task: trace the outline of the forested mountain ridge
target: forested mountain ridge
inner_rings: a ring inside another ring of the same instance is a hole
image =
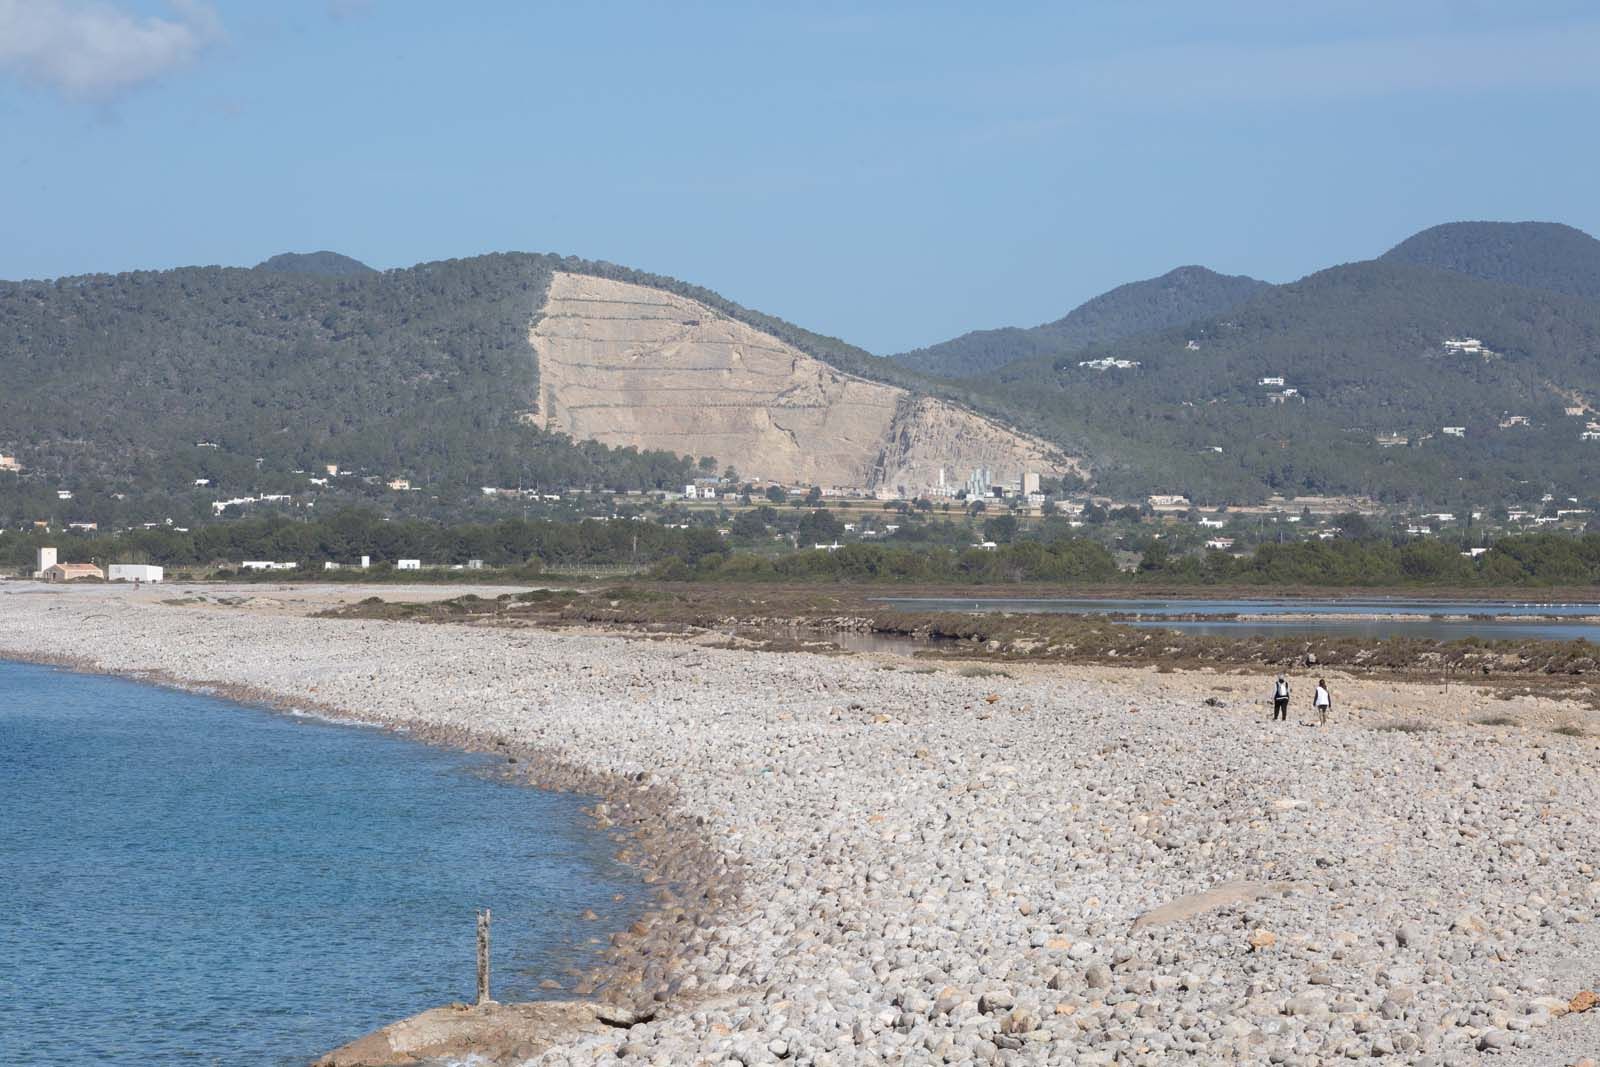
[[[1574,227],[1550,222],[1456,222],[1432,227],[1409,238],[1384,254],[1383,259],[1448,270],[1488,280],[1600,300],[1600,241]]]
[[[214,267],[76,277],[44,282],[0,283],[0,369],[9,385],[0,394],[0,449],[17,452],[25,467],[63,480],[97,478],[150,490],[203,479],[242,490],[258,483],[257,471],[313,470],[329,463],[451,486],[606,483],[628,486],[680,479],[693,467],[678,456],[625,454],[540,433],[518,419],[534,403],[536,378],[525,333],[560,257],[505,254],[421,265],[405,270],[337,275]]]
[[[338,277],[376,273],[373,268],[353,258],[329,251],[320,251],[311,253],[283,253],[273,256],[257,265],[257,270],[331,277]]]
[[[103,493],[168,500],[197,490],[306,492],[306,475],[332,464],[370,476],[402,478],[456,495],[481,486],[594,486],[620,489],[679,486],[697,473],[695,457],[576,441],[531,424],[539,403],[537,360],[529,338],[556,270],[613,279],[682,294],[852,374],[906,383],[917,377],[851,346],[733,303],[701,287],[607,263],[553,255],[501,253],[380,272],[333,253],[278,256],[253,269],[200,267],[0,284],[0,452],[17,455],[27,474],[17,490],[53,501],[55,487],[99,485]],[[30,504],[11,519],[41,510]]]
[[[1514,501],[1549,490],[1587,493],[1600,442],[1581,440],[1588,416],[1570,416],[1566,410],[1600,398],[1600,301],[1474,278],[1455,272],[1385,259],[1338,266],[1268,290],[1224,315],[1060,357],[1019,361],[971,387],[1014,413],[1019,425],[1047,437],[1070,437],[1075,447],[1096,460],[1097,487],[1121,495],[1176,491],[1206,503],[1259,499],[1268,490],[1290,494],[1362,492],[1393,501]],[[1106,359],[1132,365],[1096,369]]]
[[[1136,306],[1147,323],[1214,297],[1227,306],[1169,325],[1063,352],[1049,348],[975,376],[937,379],[668,277],[571,257],[507,252],[375,273],[317,253],[251,269],[207,267],[0,284],[0,452],[17,456],[25,475],[0,473],[0,500],[16,484],[41,492],[96,481],[136,499],[175,498],[203,479],[212,494],[293,485],[327,464],[462,494],[484,485],[670,487],[697,473],[691,457],[575,441],[533,426],[542,398],[531,338],[556,271],[666,290],[763,332],[843,372],[963,405],[1082,458],[1095,490],[1124,498],[1175,491],[1207,505],[1261,500],[1269,494],[1366,493],[1389,501],[1457,506],[1590,494],[1600,441],[1581,439],[1600,412],[1600,300],[1586,295],[1588,236],[1567,227],[1468,224],[1425,231],[1381,259],[1334,267],[1279,287],[1190,268],[1115,291],[1029,337],[1108,337],[1134,319],[1117,309]],[[1505,253],[1479,254],[1481,234],[1495,235]]]
[[[1244,276],[1226,276],[1199,266],[1184,266],[1152,279],[1125,284],[1087,301],[1059,320],[1031,328],[1010,327],[970,332],[946,342],[889,357],[895,362],[921,372],[955,378],[974,377],[1020,359],[1062,355],[1095,344],[1113,342],[1142,333],[1165,329],[1229,310],[1269,286],[1264,282]]]

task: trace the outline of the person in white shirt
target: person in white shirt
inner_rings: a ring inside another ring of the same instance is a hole
[[[1320,679],[1315,689],[1313,700],[1314,706],[1319,714],[1321,725],[1326,725],[1328,713],[1331,707],[1331,697],[1325,681]]]

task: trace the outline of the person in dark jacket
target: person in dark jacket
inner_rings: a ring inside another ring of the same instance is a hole
[[[1273,704],[1274,710],[1273,721],[1281,720],[1286,721],[1290,699],[1290,687],[1284,676],[1280,675],[1275,683],[1273,697]]]

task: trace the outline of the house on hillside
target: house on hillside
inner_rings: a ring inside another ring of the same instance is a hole
[[[23,469],[13,455],[0,453],[0,472],[19,472]]]
[[[54,563],[43,570],[41,577],[47,582],[67,582],[90,579],[103,580],[105,575],[98,566],[88,563]]]
[[[1440,431],[1446,436],[1450,436],[1464,439],[1466,427],[1462,426],[1443,426]]]
[[[1155,511],[1172,510],[1186,510],[1192,505],[1186,496],[1174,494],[1156,494],[1148,497],[1149,506]]]

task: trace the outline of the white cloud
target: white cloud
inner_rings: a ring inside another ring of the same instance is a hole
[[[28,82],[57,91],[72,99],[100,101],[152,81],[169,71],[192,63],[205,48],[222,37],[221,23],[212,6],[199,0],[170,0],[170,16],[140,16],[96,0],[0,0],[0,70],[9,70]]]

